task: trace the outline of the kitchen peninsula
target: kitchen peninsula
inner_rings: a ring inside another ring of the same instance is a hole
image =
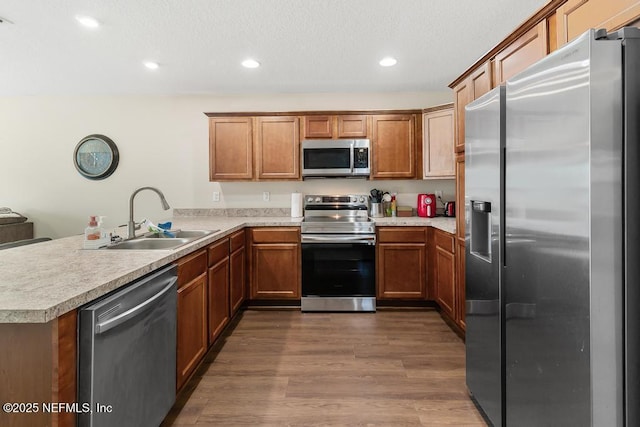
[[[0,362],[0,398],[5,402],[76,402],[76,309],[161,267],[209,247],[213,244],[247,227],[299,228],[301,218],[278,217],[177,216],[172,220],[176,229],[206,229],[219,231],[172,250],[135,250],[131,251],[83,250],[81,236],[68,237],[30,246],[18,247],[0,252],[0,346],[11,351],[3,351]],[[73,413],[39,413],[30,414],[12,414],[0,413],[0,425],[24,425],[25,419],[36,425],[68,425],[73,423]],[[432,227],[450,233],[455,233],[455,218],[411,218],[381,218],[375,220],[378,226],[413,227]]]

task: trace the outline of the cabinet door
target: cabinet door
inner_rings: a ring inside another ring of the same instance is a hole
[[[466,313],[466,302],[465,267],[465,246],[459,242],[457,242],[456,247],[455,259],[456,259],[455,279],[456,287],[455,291],[456,297],[456,305],[457,309],[456,322],[464,332],[466,329],[465,317]]]
[[[454,125],[453,119],[453,108],[423,114],[423,147],[424,165],[423,163],[424,178],[455,178],[455,172]]]
[[[465,135],[465,106],[473,100],[473,90],[469,78],[467,78],[454,87],[454,114],[455,126],[454,130],[455,146],[455,151],[460,152],[464,151]]]
[[[253,244],[251,248],[251,256],[250,271],[251,277],[250,286],[252,299],[300,299],[300,268],[300,245],[296,243],[270,243],[268,244]]]
[[[377,297],[383,299],[426,299],[426,245],[422,243],[412,244],[408,243],[402,244],[382,243],[377,246]]]
[[[245,248],[243,247],[230,254],[230,297],[231,315],[233,316],[243,304],[246,298],[245,293],[245,271],[246,265],[245,258]]]
[[[304,138],[308,139],[317,138],[333,138],[333,130],[334,116],[328,116],[304,116]]]
[[[366,138],[368,134],[367,122],[368,115],[339,115],[337,118],[337,138]]]
[[[545,57],[548,52],[548,48],[547,25],[546,21],[543,21],[520,37],[503,50],[497,54],[494,60],[493,76],[494,80],[494,87],[499,85],[514,75],[525,69],[530,65]]]
[[[230,264],[228,256],[208,269],[208,276],[209,316],[209,345],[211,345],[220,334],[228,322],[230,317],[229,302],[229,276]]]
[[[377,115],[372,117],[372,139],[371,143],[372,171],[371,178],[375,179],[394,178],[415,178],[416,172],[415,155],[416,151],[415,140],[415,120],[413,115]]]
[[[455,271],[455,259],[453,254],[447,251],[440,246],[436,246],[435,270],[436,284],[436,301],[439,305],[442,311],[452,319],[455,320]]]
[[[561,46],[572,40],[590,28],[604,28],[608,31],[616,30],[626,25],[631,23],[640,17],[640,3],[636,0],[569,0],[559,7],[556,12],[557,25],[556,29],[557,45]]]
[[[178,289],[177,308],[177,389],[180,389],[195,369],[207,350],[207,276],[205,272],[192,281]]]
[[[466,212],[465,207],[465,153],[459,153],[456,157],[456,218],[456,237],[464,243],[465,237],[465,216]]]
[[[256,122],[256,155],[257,179],[300,179],[299,121],[297,117],[283,116],[274,117],[257,117]]]
[[[253,178],[252,117],[236,117],[232,118],[209,118],[209,157],[210,181],[239,180],[249,180]]]
[[[454,130],[455,142],[455,151],[460,152],[464,151],[465,135],[465,106],[470,102],[488,92],[491,88],[491,63],[488,61],[475,70],[464,80],[454,88],[454,118],[455,126]]]

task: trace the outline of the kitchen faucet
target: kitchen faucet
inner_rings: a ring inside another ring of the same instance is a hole
[[[136,194],[143,190],[151,190],[158,194],[164,210],[171,209],[165,198],[164,194],[158,189],[154,187],[150,187],[142,187],[135,190],[130,197],[129,206],[128,236],[128,239],[131,239],[135,237],[135,233],[134,210],[134,199]]]

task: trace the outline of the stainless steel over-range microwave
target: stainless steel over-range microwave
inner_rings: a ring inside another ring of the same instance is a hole
[[[342,139],[340,140],[304,140],[302,143],[302,177],[368,177],[370,174],[370,141],[367,139]]]

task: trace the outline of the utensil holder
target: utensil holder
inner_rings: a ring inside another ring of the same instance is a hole
[[[376,218],[383,217],[382,206],[381,208],[381,203],[373,202],[372,201],[370,211],[370,215],[372,218]]]

